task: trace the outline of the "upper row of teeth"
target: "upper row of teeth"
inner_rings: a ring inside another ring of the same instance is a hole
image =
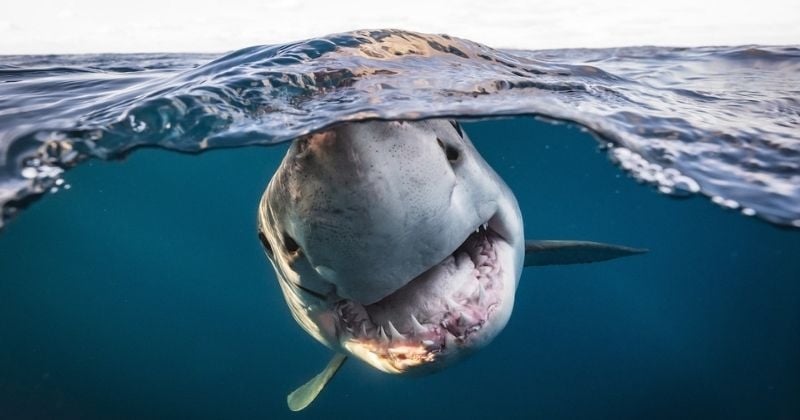
[[[390,341],[403,340],[408,340],[408,337],[398,331],[391,321],[387,321],[386,327],[379,325],[378,328],[377,336],[382,343],[389,343]],[[411,314],[411,324],[413,329],[412,336],[420,336],[430,331],[430,329],[423,326],[415,316]],[[436,343],[431,340],[424,339],[420,341],[423,345],[430,346]],[[361,323],[361,332],[363,336],[368,336],[366,329],[366,323]]]
[[[475,233],[479,233],[481,230],[485,230],[484,231],[488,229],[488,222],[486,222],[475,229]]]

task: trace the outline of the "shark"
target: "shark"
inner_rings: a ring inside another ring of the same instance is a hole
[[[478,152],[458,121],[445,119],[415,121],[371,121],[342,123],[295,139],[266,188],[258,207],[258,234],[293,318],[306,332],[335,353],[324,369],[286,397],[291,411],[303,410],[317,397],[348,358],[358,359],[381,371],[393,374],[423,375],[443,370],[487,345],[503,330],[511,315],[518,283],[525,266],[590,263],[643,253],[644,249],[587,241],[565,240],[525,240],[522,214],[513,192]]]

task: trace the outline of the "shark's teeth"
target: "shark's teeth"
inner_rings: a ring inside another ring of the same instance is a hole
[[[475,229],[474,233],[479,233],[488,229],[488,222],[487,222],[480,225]]]
[[[465,326],[470,326],[475,325],[479,323],[479,321],[467,312],[462,312],[459,319],[459,324]]]
[[[444,299],[445,304],[449,307],[450,310],[452,310],[460,308],[461,306],[450,297],[446,296]]]
[[[485,305],[486,301],[486,294],[485,289],[482,283],[479,282],[478,285],[477,301],[479,306],[483,307]]]
[[[411,318],[411,324],[415,335],[419,335],[424,333],[428,330],[420,323],[416,317],[412,314],[410,318]]]
[[[384,344],[388,344],[389,340],[386,334],[383,326],[380,326],[379,329],[378,337]]]
[[[405,336],[398,331],[390,320],[387,323],[387,328],[392,340],[403,339],[405,339]]]
[[[496,273],[503,272],[498,259],[498,250],[494,247],[495,234],[485,222],[476,228],[477,235],[469,237],[462,246],[450,255],[440,264],[448,270],[447,275],[458,276],[459,284],[455,287],[433,294],[428,302],[429,306],[413,308],[414,314],[407,312],[404,318],[398,317],[403,312],[394,310],[393,301],[387,307],[379,304],[363,306],[357,302],[346,302],[339,309],[349,336],[358,343],[367,343],[376,354],[398,354],[423,346],[430,355],[443,352],[448,339],[452,337],[463,342],[471,334],[482,329],[495,309],[499,299]],[[398,327],[404,329],[402,334]],[[427,320],[424,324],[419,320]]]

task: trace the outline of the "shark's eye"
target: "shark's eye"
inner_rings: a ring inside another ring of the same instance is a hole
[[[437,137],[437,141],[439,145],[445,153],[447,159],[452,163],[458,160],[460,155],[458,149],[450,145],[445,145],[442,140]]]
[[[296,253],[300,249],[299,245],[288,233],[284,232],[283,235],[283,241],[286,248],[288,252],[292,253]]]
[[[262,245],[270,257],[274,256],[273,255],[273,251],[272,248],[267,239],[263,233],[263,232],[259,231],[258,233],[258,237]]]

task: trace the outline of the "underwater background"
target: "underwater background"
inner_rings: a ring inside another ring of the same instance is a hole
[[[800,418],[800,64],[800,48],[763,46],[522,51],[499,50],[452,37],[387,30],[345,33],[282,45],[250,47],[224,55],[0,56],[0,418],[530,418]],[[420,378],[391,377],[355,361],[348,362],[318,399],[302,413],[289,413],[285,396],[324,367],[331,354],[298,327],[290,315],[256,235],[256,209],[262,193],[292,138],[345,121],[458,117],[481,154],[517,194],[528,238],[593,240],[651,249],[646,255],[595,264],[524,269],[510,323],[498,339],[471,358],[440,373]]]
[[[321,396],[305,412],[289,413],[284,396],[322,368],[331,354],[301,330],[292,320],[256,235],[255,216],[260,195],[286,149],[285,145],[220,150],[195,156],[145,149],[120,162],[92,161],[65,174],[71,189],[47,196],[6,225],[0,237],[0,415],[5,418],[454,418],[798,418],[800,405],[800,234],[721,208],[701,198],[673,199],[638,183],[610,163],[590,135],[570,125],[553,125],[528,118],[467,122],[463,126],[485,158],[512,188],[520,202],[528,238],[590,239],[650,248],[646,255],[584,266],[526,268],[520,281],[514,313],[504,332],[490,345],[467,360],[431,377],[408,378],[383,374],[355,360],[347,363]]]

